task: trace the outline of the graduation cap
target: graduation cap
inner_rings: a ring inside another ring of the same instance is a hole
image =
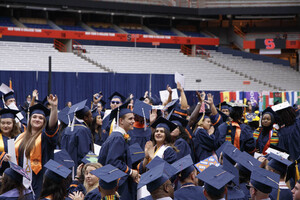
[[[299,170],[300,156],[299,156],[297,160],[295,160],[290,166],[289,164],[286,177],[286,181],[290,180],[292,177],[295,181],[300,180]]]
[[[149,105],[137,99],[134,104],[133,113],[138,115],[149,120],[150,118],[150,113],[152,109],[152,106]]]
[[[247,174],[250,174],[254,169],[255,168],[260,166],[261,162],[256,159],[252,156],[246,152],[241,152],[237,160],[239,170],[240,170]]]
[[[145,153],[138,143],[135,143],[131,145],[130,144],[129,149],[131,157],[132,163],[135,163],[142,160],[145,156]]]
[[[72,115],[70,116],[69,117],[68,113],[70,109],[67,105],[65,108],[61,110],[58,114],[58,119],[66,125],[69,125],[70,121],[71,121],[73,120],[73,116]]]
[[[147,185],[147,189],[150,193],[154,191],[159,187],[162,185],[174,175],[175,175],[177,170],[171,165],[165,162],[160,164],[141,175],[140,181],[138,185],[137,189],[139,189],[145,185]]]
[[[116,186],[117,188],[118,180],[119,179],[127,175],[127,174],[115,167],[109,164],[102,167],[92,171],[90,173],[98,177],[99,179],[99,183],[100,187],[106,190],[110,190],[115,188]]]
[[[221,189],[228,183],[234,179],[234,175],[233,175],[220,167],[217,167],[213,165],[211,165],[211,166],[204,170],[204,171],[197,175],[197,178],[201,180],[205,183],[205,189],[209,191],[213,192],[215,192]]]
[[[248,107],[248,106],[241,103],[235,102],[227,102],[228,105],[233,108],[241,108]]]
[[[89,153],[88,151],[88,155],[87,153],[84,158],[81,160],[84,164],[91,163],[98,163],[98,156],[94,153],[90,151]]]
[[[124,96],[117,92],[115,92],[109,97],[108,98],[110,101],[115,98],[121,99],[119,100],[122,102],[124,102],[126,99]]]
[[[65,149],[61,149],[61,150],[55,153],[54,154],[54,161],[55,161],[61,164],[70,169],[71,168],[75,166],[75,163],[74,162],[68,153]]]
[[[1,119],[9,118],[14,119],[16,118],[16,114],[20,112],[21,111],[9,109],[3,108],[5,109],[0,110],[0,113]]]
[[[228,109],[230,111],[231,110],[231,106],[225,101],[222,102],[215,106],[221,111],[223,109]]]
[[[228,162],[228,158],[227,160],[225,156],[223,159],[223,164],[222,168],[228,172],[229,172],[233,175],[235,176],[233,180],[232,180],[234,184],[238,186],[239,184],[239,172],[237,168],[229,161]]]
[[[98,116],[104,117],[103,116],[102,112],[98,112],[97,106],[96,108],[95,108],[91,111],[93,119],[94,118],[96,118]]]
[[[274,170],[278,171],[282,174],[286,174],[288,167],[294,162],[288,161],[290,160],[285,159],[282,157],[273,153],[270,153],[268,157],[269,163],[268,161],[268,165],[274,169]]]
[[[285,109],[289,107],[291,107],[289,103],[290,102],[285,101],[287,102],[285,102],[272,106],[272,110],[275,112]]]
[[[30,107],[29,108],[29,115],[32,116],[34,114],[41,114],[46,117],[50,115],[50,110],[48,109],[43,105],[39,103],[34,105]]]
[[[15,98],[14,93],[15,92],[11,91],[3,95],[4,102],[5,101],[6,101],[10,99]]]
[[[194,169],[194,164],[192,159],[189,153],[188,155],[187,155],[173,163],[172,166],[177,169],[177,173],[181,172],[180,173],[179,176],[181,180],[186,178],[193,172],[195,168]]]
[[[238,157],[240,156],[241,152],[240,150],[230,143],[231,145],[228,144],[224,147],[223,152],[223,157],[225,157],[233,164],[237,163],[238,161]]]
[[[168,115],[167,119],[178,126],[181,126],[185,128],[187,126],[188,122],[189,121],[177,114],[174,114],[173,111]]]
[[[259,167],[256,167],[252,172],[251,174],[250,181],[253,186],[258,190],[264,193],[270,193],[272,190],[272,188],[278,189],[279,185],[280,175],[264,169]]]
[[[194,165],[196,168],[200,173],[202,172],[210,166],[213,165],[218,167],[219,165],[220,167],[220,164],[216,159],[214,156],[211,156],[199,162]]]
[[[217,152],[215,152],[219,159],[220,157],[221,151],[222,153],[224,149],[227,145],[232,146],[233,146],[231,142],[227,141],[226,141],[215,151]]]
[[[178,127],[177,126],[177,125],[162,117],[158,117],[160,118],[156,119],[156,121],[152,123],[151,127],[154,128],[161,128],[161,127],[165,128],[170,132],[171,132]]]
[[[180,108],[179,99],[175,99],[173,100],[166,105],[164,109],[165,111],[166,109],[169,114],[174,108],[179,106]]]
[[[71,172],[72,171],[63,165],[51,159],[43,166],[48,169],[46,170],[44,175],[46,176],[55,182],[58,183],[63,179],[67,178],[68,176]]]
[[[22,183],[23,179],[23,177],[24,177],[29,180],[30,180],[30,178],[26,171],[21,167],[12,162],[9,161],[10,167],[10,168],[5,169],[4,173],[20,183]]]
[[[277,123],[279,120],[280,119],[278,115],[271,107],[267,107],[263,112],[262,110],[261,117],[262,118],[264,114],[270,114],[271,118],[273,114],[274,122],[275,123]]]
[[[155,156],[146,166],[147,169],[151,169],[161,164],[167,162],[161,158],[157,156]]]
[[[71,114],[75,114],[74,115],[71,126],[71,131],[75,130],[74,129],[75,119],[76,115],[80,115],[83,116],[90,110],[86,105],[87,100],[83,100],[85,101],[82,101],[70,107],[68,114],[70,116]]]

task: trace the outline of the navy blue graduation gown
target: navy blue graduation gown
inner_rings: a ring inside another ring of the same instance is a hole
[[[214,134],[210,135],[208,133],[205,129],[201,128],[198,128],[195,133],[195,137],[193,138],[195,149],[195,163],[196,163],[212,155],[215,149],[214,146],[215,138]]]
[[[215,129],[220,125],[223,123],[223,119],[221,115],[218,113],[216,115],[212,115],[210,116],[211,122]]]
[[[75,164],[75,169],[76,169],[78,165],[82,163],[82,161],[81,161],[86,154],[93,149],[92,144],[93,146],[91,132],[87,125],[76,120],[75,121],[73,133],[70,126],[66,128],[62,137],[61,144],[61,148],[66,150],[69,154]]]
[[[85,195],[84,200],[97,200],[101,199],[101,193],[99,191],[98,187],[96,188]]]
[[[293,199],[293,195],[290,189],[280,189],[279,200],[291,200]],[[271,200],[277,200],[278,189],[273,189],[269,196]]]
[[[139,199],[142,200],[153,200],[152,196],[150,195],[151,196],[146,196],[146,197]]]
[[[241,151],[245,151],[250,154],[251,154],[255,151],[256,143],[255,145],[255,140],[253,137],[253,132],[249,126],[245,124],[239,124],[241,129],[240,140],[240,149]],[[219,126],[215,132],[215,136],[216,138],[215,143],[216,149],[222,145],[226,140],[226,137],[227,131],[229,136],[229,133],[231,137],[231,143],[234,144],[235,133],[236,131],[236,127],[231,125],[231,122],[224,122]],[[230,134],[229,132],[231,131],[231,133]]]
[[[167,150],[166,148],[163,154],[163,158],[161,158],[170,164],[174,163],[177,159],[177,155],[175,151],[172,147],[168,147]],[[138,166],[138,169],[140,174],[144,173],[143,169],[142,165],[143,167],[143,162],[142,160]]]
[[[123,171],[129,175],[130,171],[132,167],[132,163],[128,147],[128,143],[125,140],[122,133],[117,131],[113,131],[111,134],[103,144],[100,153],[98,161],[100,163],[103,165],[110,164],[117,168],[118,168]],[[134,182],[132,178],[128,176],[127,176],[120,178],[118,191],[121,197],[121,199],[132,200],[130,199],[135,199],[136,195],[136,188]]]
[[[278,131],[279,139],[278,147],[285,149],[290,156],[292,160],[296,160],[299,157],[300,153],[300,119],[296,119],[295,123],[290,126],[286,126],[282,128]]]
[[[203,188],[199,186],[190,185],[192,186],[184,187],[180,188],[180,189],[175,191],[174,194],[174,200],[206,200],[206,198],[203,193]],[[189,184],[185,184],[183,186],[187,185]]]
[[[94,138],[94,143],[100,145],[101,147],[104,142],[105,142],[109,135],[105,130],[101,129],[100,132],[101,130],[101,137],[100,137],[99,133],[94,132],[93,134]]]
[[[180,151],[178,152],[177,153],[177,160],[178,160],[185,156],[189,154],[190,154],[192,157],[191,152],[192,154],[191,149],[188,143],[183,138],[179,138],[175,141],[174,146]]]
[[[5,193],[4,192],[1,196],[0,194],[0,200],[18,200],[19,196],[19,193],[17,189],[16,188],[11,190],[10,190]],[[24,198],[25,196],[24,200],[34,200],[32,192],[33,191],[27,190],[25,191],[24,192]]]
[[[245,182],[242,183],[240,183],[239,186],[241,190],[242,190],[245,195],[246,200],[247,199],[250,199],[251,197],[250,192],[246,185],[248,184]]]
[[[128,133],[130,136],[129,146],[135,143],[138,143],[143,150],[145,147],[146,142],[150,140],[151,138],[151,128],[149,127],[146,128],[146,132],[144,129],[145,128],[140,128],[134,127],[134,129],[129,131]]]
[[[86,192],[86,190],[84,186],[82,186],[84,185],[78,182],[80,181],[75,180],[74,179],[67,190],[68,194],[67,197],[69,194],[73,194],[71,193],[79,191],[82,192],[84,195]]]
[[[50,159],[54,159],[54,150],[56,147],[58,139],[58,133],[59,127],[57,124],[55,130],[48,130],[47,128],[42,131],[41,141],[42,153],[42,167],[41,171],[37,174],[36,175],[33,171],[32,174],[32,186],[35,196],[36,200],[37,199],[39,198],[42,187],[43,180],[43,176],[46,169],[44,166]],[[20,149],[18,149],[18,155],[19,153],[18,162],[19,166],[23,167],[23,160],[24,152],[20,152]]]

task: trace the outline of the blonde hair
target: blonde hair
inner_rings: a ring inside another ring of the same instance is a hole
[[[87,193],[93,190],[99,186],[99,181],[97,181],[97,183],[91,186],[89,186],[86,182],[84,178],[84,186],[86,190],[86,194]],[[87,167],[91,166],[89,167],[94,167],[96,169],[100,168],[103,166],[99,163],[88,163],[84,165],[83,169],[84,175],[87,168]]]
[[[29,120],[29,122],[24,136],[20,144],[20,152],[25,152],[25,156],[28,158],[30,158],[30,153],[33,148],[34,148],[35,144],[35,142],[38,137],[42,132],[42,131],[46,126],[46,119],[44,115],[43,118],[44,123],[42,127],[33,135],[31,134],[32,132],[32,127],[31,125],[32,115]]]

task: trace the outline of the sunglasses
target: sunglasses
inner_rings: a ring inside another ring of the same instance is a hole
[[[111,101],[111,104],[120,104],[120,101]]]

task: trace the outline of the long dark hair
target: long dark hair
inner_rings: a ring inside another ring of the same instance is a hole
[[[172,143],[172,138],[170,132],[170,131],[163,127],[165,135],[165,140],[164,144],[168,146],[171,146],[177,153],[178,151],[178,150]],[[153,130],[155,131],[153,131],[151,136],[151,140],[155,146],[156,144],[156,142],[154,136],[156,129]]]
[[[102,125],[97,125],[97,117],[98,116],[94,117],[92,123],[91,122],[91,126],[90,128],[93,135],[93,140],[96,140],[95,139],[95,135],[98,134],[100,139],[101,139],[102,129]],[[92,141],[94,142],[96,141],[94,141]]]
[[[0,191],[0,195],[5,193],[11,190],[16,188],[18,190],[19,194],[18,200],[23,200],[24,198],[24,192],[26,189],[23,185],[23,184],[13,179],[9,176],[4,173],[3,176],[4,174],[2,181]]]
[[[296,120],[296,116],[297,116],[295,111],[292,107],[288,107],[288,108],[281,110],[275,112],[280,116],[279,125],[282,126],[282,125],[289,126],[293,124],[294,124],[295,120]]]
[[[61,179],[61,181],[59,183],[55,182],[51,179],[46,176],[44,176],[44,179],[42,187],[41,194],[39,199],[41,199],[45,198],[50,195],[52,196],[52,200],[58,200],[65,199],[65,198],[67,194],[67,186],[69,185],[68,182],[70,182],[68,178],[66,179]]]

